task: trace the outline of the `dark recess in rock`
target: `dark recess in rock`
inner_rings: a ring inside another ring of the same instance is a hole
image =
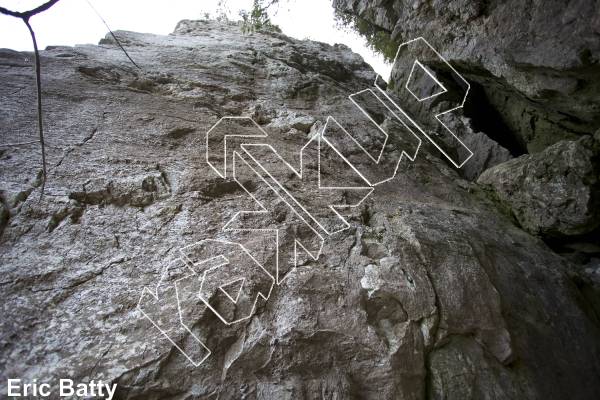
[[[230,180],[225,181],[218,181],[210,183],[200,192],[207,197],[214,198],[222,197],[224,196],[234,194],[240,194],[244,193],[243,189],[240,186],[236,181]],[[244,186],[251,191],[254,186],[254,183],[250,181],[244,181]]]
[[[493,0],[430,2],[343,0],[334,0],[333,4],[338,12],[351,16],[364,25],[371,25],[363,30],[376,48],[383,43],[382,36],[398,45],[404,41],[423,36],[472,81],[484,89],[488,103],[495,109],[513,137],[510,142],[501,143],[516,156],[526,149],[528,153],[538,152],[562,139],[575,140],[584,135],[593,133],[600,124],[600,41],[595,27],[600,17],[598,1],[592,0],[571,1],[551,0],[542,2],[515,0],[504,1]],[[476,128],[492,137],[499,137],[494,127],[487,126],[488,130]],[[510,145],[514,137],[521,148]]]
[[[471,81],[470,92],[464,107],[464,115],[471,118],[472,128],[476,131],[483,132],[493,140],[508,150],[513,157],[517,157],[528,152],[525,144],[520,141],[518,137],[506,124],[500,114],[489,101],[481,85],[475,81]]]

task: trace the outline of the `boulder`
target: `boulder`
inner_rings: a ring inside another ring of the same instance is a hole
[[[510,209],[521,226],[529,232],[546,237],[562,237],[588,234],[600,226],[600,167],[598,160],[600,147],[598,139],[600,134],[596,134],[596,138],[588,136],[575,141],[562,141],[549,147],[541,153],[523,156],[495,166],[485,171],[478,179],[478,183],[490,186],[496,194]]]

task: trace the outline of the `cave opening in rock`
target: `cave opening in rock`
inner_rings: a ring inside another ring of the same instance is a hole
[[[483,87],[472,79],[468,79],[470,86],[470,91],[464,106],[464,115],[471,119],[473,130],[482,132],[508,150],[515,157],[528,153],[527,149],[524,144],[519,141],[517,137],[506,124],[500,114],[493,106],[488,99]]]

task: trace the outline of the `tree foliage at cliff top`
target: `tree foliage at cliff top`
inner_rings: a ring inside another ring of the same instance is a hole
[[[360,17],[339,11],[338,9],[335,9],[336,24],[341,28],[350,29],[357,32],[365,38],[370,48],[376,52],[382,54],[387,62],[392,62],[396,54],[399,45],[391,39],[389,33],[376,28],[366,20]]]
[[[389,33],[382,30],[377,29],[371,24],[362,18],[334,9],[337,28],[344,29],[349,29],[358,33],[365,38],[370,48],[374,51],[383,55],[386,61],[392,62],[395,56],[398,46],[390,37]],[[243,22],[243,28],[244,32],[250,32],[259,30],[263,30],[281,32],[280,27],[272,23],[268,14],[268,10],[275,6],[280,4],[281,0],[254,0],[253,7],[249,10],[240,12]]]
[[[265,30],[268,31],[281,32],[281,29],[276,25],[272,23],[267,11],[270,7],[278,2],[278,0],[272,0],[268,3],[263,0],[254,0],[252,9],[248,11],[241,11],[240,15],[243,21],[243,30],[245,33],[255,31]]]

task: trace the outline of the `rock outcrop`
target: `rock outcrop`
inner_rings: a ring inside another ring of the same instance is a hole
[[[154,287],[183,246],[220,235],[223,224],[252,201],[241,186],[217,176],[206,163],[204,134],[223,116],[250,116],[261,126],[285,159],[296,160],[300,149],[331,115],[347,126],[358,126],[361,118],[346,96],[373,85],[374,71],[346,47],[296,40],[277,33],[242,34],[239,24],[183,20],[171,36],[116,32],[142,71],[132,66],[108,36],[100,46],[54,47],[41,52],[49,170],[45,196],[40,200],[39,153],[35,144],[3,148],[0,154],[1,235],[0,240],[1,305],[0,336],[0,386],[4,392],[7,376],[54,383],[59,378],[117,382],[119,399],[241,398],[246,399],[380,399],[463,398],[592,399],[600,397],[600,333],[598,317],[568,272],[569,264],[539,239],[517,227],[494,199],[441,160],[435,149],[424,146],[413,163],[405,158],[395,179],[377,187],[367,201],[349,212],[350,228],[328,237],[319,259],[302,262],[248,320],[228,327],[205,308],[190,316],[195,334],[202,335],[213,354],[197,368],[136,309],[143,287]],[[3,50],[0,54],[0,136],[2,143],[24,143],[35,140],[35,95],[29,54]],[[348,169],[331,157],[326,165],[333,176]],[[293,216],[284,206],[276,218],[285,227]],[[166,321],[177,317],[176,310],[165,308],[159,318]],[[272,242],[267,242],[260,255],[272,257]],[[172,268],[165,280],[176,280],[182,271]],[[244,185],[255,195],[263,189]]]
[[[472,82],[477,84],[478,95],[471,96],[472,106],[471,114],[480,124],[496,126],[500,140],[504,140],[517,152],[537,152],[561,140],[575,140],[583,134],[593,133],[600,124],[599,78],[600,72],[600,3],[596,0],[578,0],[566,2],[562,0],[539,1],[461,0],[442,1],[400,0],[333,0],[334,5],[341,13],[349,13],[370,26],[398,43],[421,36],[425,37],[449,59]]]
[[[423,36],[443,53],[469,81],[471,88],[464,110],[467,117],[462,123],[451,122],[449,126],[475,154],[469,163],[461,169],[462,176],[474,181],[482,174],[479,183],[493,186],[502,203],[524,229],[543,238],[553,249],[575,262],[574,268],[586,269],[585,265],[595,265],[600,256],[598,243],[600,219],[598,212],[597,177],[600,163],[592,137],[600,124],[600,91],[597,86],[600,79],[600,44],[599,37],[600,5],[599,1],[446,1],[387,1],[333,0],[344,21],[351,23],[366,36],[370,43],[392,59],[400,44],[415,37]],[[429,68],[438,75],[439,61],[434,58],[426,62]],[[389,87],[402,87],[392,73]],[[409,102],[411,97],[399,90],[400,101]],[[526,153],[532,154],[506,163],[511,158],[521,156]]]
[[[490,168],[479,177],[478,182],[485,185],[490,185],[501,200],[507,204],[522,227],[534,234],[549,237],[563,237],[589,234],[600,226],[600,166],[597,161],[600,157],[600,131],[596,138],[587,136],[577,141],[562,141],[536,154],[523,156]]]

